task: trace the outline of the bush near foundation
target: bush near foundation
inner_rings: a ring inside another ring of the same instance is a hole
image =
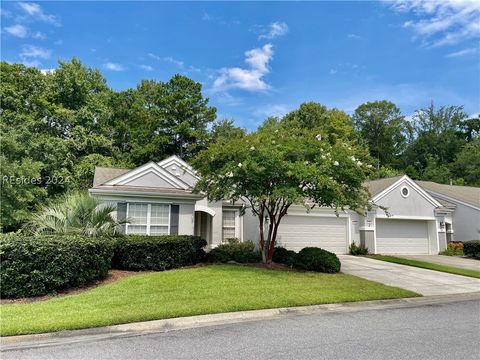
[[[14,298],[38,296],[55,293],[60,290],[68,288],[84,286],[91,282],[105,278],[110,268],[114,249],[114,240],[106,237],[87,237],[79,235],[40,235],[30,236],[18,234],[6,234],[0,236],[0,251],[1,265],[0,269],[1,285],[1,296],[7,298]]]

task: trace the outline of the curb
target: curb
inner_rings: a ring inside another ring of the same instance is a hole
[[[174,318],[124,324],[79,330],[71,330],[49,333],[4,337],[0,338],[0,351],[19,350],[94,341],[137,336],[178,330],[254,321],[277,319],[293,316],[341,313],[374,310],[407,308],[436,305],[455,302],[480,300],[480,292],[449,295],[444,295],[386,300],[378,300],[368,301],[281,308],[234,312]]]

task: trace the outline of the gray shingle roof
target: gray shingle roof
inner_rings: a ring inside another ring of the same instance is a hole
[[[366,181],[364,184],[367,188],[371,195],[373,197],[381,192],[393,184],[401,178],[403,176],[397,176],[393,177],[385,178],[374,180]]]
[[[93,182],[93,187],[96,187],[103,184],[108,181],[128,172],[130,169],[111,168],[109,167],[96,167]]]
[[[415,181],[418,185],[428,192],[433,196],[435,195],[431,193],[436,193],[477,207],[480,207],[480,188],[478,187],[451,185],[441,184],[433,182],[425,181]]]

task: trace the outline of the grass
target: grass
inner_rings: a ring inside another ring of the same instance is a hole
[[[407,259],[393,256],[381,255],[371,255],[372,258],[379,260],[400,264],[416,267],[439,271],[453,274],[466,276],[476,278],[480,278],[480,271],[475,270],[471,269],[467,269],[454,267],[431,263],[417,260]]]
[[[141,274],[133,276],[77,294],[34,303],[0,305],[1,326],[0,334],[4,336],[86,328],[141,321],[205,314],[282,307],[381,299],[388,299],[418,296],[418,294],[402,289],[387,286],[346,274],[328,274],[280,271],[244,266],[219,265],[213,266]]]

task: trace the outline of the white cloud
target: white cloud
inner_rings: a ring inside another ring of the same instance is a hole
[[[153,67],[149,65],[146,65],[143,64],[139,65],[140,68],[146,71],[153,71]]]
[[[203,12],[201,19],[204,21],[208,21],[213,20],[213,17],[209,14],[207,12]]]
[[[53,68],[50,69],[40,69],[40,71],[43,75],[47,75],[52,74],[57,70]]]
[[[254,111],[254,115],[256,116],[265,117],[275,116],[276,117],[282,117],[293,109],[289,106],[285,104],[268,104],[261,107]]]
[[[21,59],[31,58],[49,59],[51,52],[49,49],[45,49],[41,47],[33,45],[23,45],[20,54]]]
[[[449,58],[454,57],[459,57],[476,53],[477,49],[478,48],[468,48],[455,52],[450,53],[445,56]]]
[[[171,63],[175,65],[180,68],[183,68],[184,64],[184,62],[180,60],[174,59],[173,57],[169,56],[170,57],[165,57],[162,59],[163,61]]]
[[[351,33],[347,35],[347,38],[352,39],[358,39],[362,38],[360,36],[356,34]]]
[[[269,89],[270,87],[263,79],[264,76],[270,72],[268,64],[273,57],[273,47],[271,44],[267,44],[262,47],[246,51],[245,54],[246,57],[245,62],[249,65],[249,69],[239,68],[240,67],[222,68],[220,71],[220,75],[214,80],[213,89],[218,91],[236,88],[251,91],[263,91]]]
[[[38,20],[52,24],[58,26],[60,25],[59,19],[55,16],[50,14],[45,13],[39,4],[31,2],[19,2],[18,5],[27,15],[37,20]]]
[[[20,24],[16,24],[8,27],[5,27],[4,30],[11,35],[17,37],[21,38],[25,38],[27,36],[28,32],[27,28],[24,26]]]
[[[277,22],[279,21],[271,23],[268,27],[268,28],[263,30],[264,33],[259,36],[258,39],[272,39],[285,35],[288,31],[288,25],[284,22]]]
[[[126,69],[127,68],[122,65],[117,63],[108,62],[103,64],[104,68],[107,70],[120,72],[121,71],[125,71]]]
[[[397,0],[390,4],[395,11],[404,13],[406,12],[413,13],[415,19],[404,22],[404,27],[412,29],[418,37],[422,39],[429,45],[434,47],[439,46],[456,44],[468,39],[480,37],[480,2],[477,0],[404,0]]]
[[[35,39],[37,39],[42,40],[46,38],[46,35],[44,33],[40,32],[37,32],[31,36]]]
[[[180,68],[183,68],[184,66],[184,62],[180,60],[178,60],[170,56],[166,57],[162,57],[152,53],[148,53],[147,55],[151,58],[158,61],[162,61],[170,63]]]

